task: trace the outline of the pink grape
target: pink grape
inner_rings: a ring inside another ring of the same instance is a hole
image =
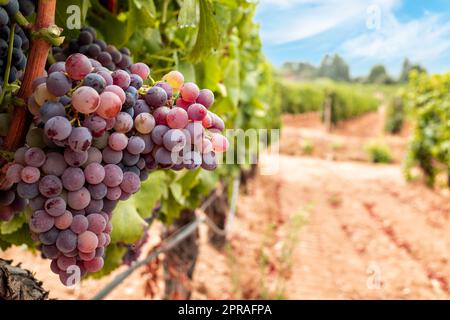
[[[183,99],[183,100],[194,103],[197,99],[199,96],[200,91],[198,87],[195,83],[189,82],[187,83],[186,83],[181,87],[180,92]]]
[[[141,137],[137,136],[133,136],[129,138],[127,149],[128,152],[134,155],[138,155],[142,153],[144,151],[145,147],[145,142]]]
[[[138,75],[144,80],[148,78],[150,74],[150,69],[146,64],[142,63],[136,63],[132,65],[131,64],[130,69],[131,73],[134,74]]]
[[[116,116],[120,111],[122,104],[118,95],[112,92],[109,92],[105,90],[101,95],[100,93],[100,103],[98,108],[96,111],[98,115],[105,119],[108,119],[116,117]]]
[[[51,198],[45,201],[44,207],[46,212],[50,215],[54,217],[58,217],[62,215],[66,212],[66,203],[63,198],[59,197],[54,197],[56,198]]]
[[[120,69],[115,71],[111,75],[113,79],[113,84],[118,86],[124,90],[126,90],[130,85],[130,81],[131,83],[130,75],[125,71]]]
[[[67,138],[68,138],[71,133],[72,129],[72,125],[70,124],[69,120],[64,117],[59,116],[55,116],[47,121],[44,128],[44,131],[48,138],[57,140],[61,141]]]
[[[67,210],[66,210],[63,215],[59,216],[55,218],[55,225],[58,229],[63,230],[69,228],[73,220],[73,216],[71,212]]]
[[[93,232],[98,235],[100,235],[104,230],[106,226],[107,222],[107,221],[102,215],[95,213],[88,215],[87,218],[89,223],[87,224],[89,225],[88,230]]]
[[[107,124],[105,120],[105,119],[102,118],[98,116],[90,116],[83,121],[83,126],[89,129],[92,134],[93,137],[96,138],[100,137],[105,133]]]
[[[189,107],[192,103],[190,102],[188,102],[182,99],[183,98],[178,98],[176,102],[176,106],[179,107],[180,107],[187,111]]]
[[[73,217],[72,225],[71,223],[70,230],[72,231],[76,234],[81,234],[88,230],[88,219],[83,215],[77,215]]]
[[[88,272],[97,272],[103,268],[104,262],[103,258],[99,258],[97,257],[89,261],[84,261],[83,265]]]
[[[121,102],[121,104],[124,104],[126,99],[126,95],[123,89],[120,87],[116,85],[110,85],[105,88],[104,92],[111,92],[116,94],[119,98]]]
[[[147,154],[151,152],[153,148],[153,142],[150,134],[139,134],[138,136],[142,138],[145,144],[145,148],[144,149],[141,153],[143,154]]]
[[[212,119],[212,126],[214,129],[218,129],[219,131],[223,131],[225,129],[225,125],[223,120],[217,115],[213,113],[211,113]]]
[[[71,166],[75,167],[79,167],[83,165],[87,161],[88,157],[88,152],[76,152],[68,148],[64,151],[64,158],[67,163]]]
[[[76,259],[77,258],[73,257],[60,256],[57,260],[57,265],[59,269],[65,271],[70,267],[76,265]]]
[[[87,152],[88,156],[87,160],[83,165],[84,168],[88,166],[89,164],[94,163],[101,163],[102,161],[102,152],[98,149],[94,147],[91,147]]]
[[[121,169],[116,165],[113,164],[109,164],[105,166],[105,178],[103,182],[106,186],[110,187],[110,188],[119,186],[123,179],[123,173]]]
[[[68,139],[68,142],[71,149],[76,152],[83,152],[87,151],[90,147],[92,143],[92,135],[89,130],[85,127],[75,127],[77,128],[73,128],[72,132]]]
[[[98,109],[100,102],[100,97],[97,91],[91,87],[83,86],[76,90],[72,96],[72,106],[79,112],[85,114],[89,114],[94,112]]]
[[[97,163],[91,163],[85,168],[84,173],[87,182],[91,184],[97,184],[101,183],[104,179],[105,175],[105,170],[103,166],[101,164]]]
[[[188,114],[184,109],[177,107],[175,107],[171,109],[167,115],[167,124],[170,128],[177,129],[181,129],[185,127],[188,123]]]
[[[209,111],[204,119],[203,118],[202,124],[204,128],[208,129],[212,127],[213,125],[213,121],[212,116]]]
[[[199,95],[197,99],[197,103],[201,104],[207,108],[209,109],[214,103],[214,95],[212,91],[208,89],[202,89],[201,91],[200,89]]]
[[[229,143],[228,139],[224,136],[220,134],[214,134],[211,140],[212,146],[213,146],[213,150],[217,153],[221,153],[226,151],[229,147]]]
[[[54,218],[47,213],[43,210],[40,210],[33,213],[29,223],[30,230],[37,233],[41,233],[45,232],[49,230],[54,226],[54,222],[55,222]]]
[[[166,149],[173,152],[179,152],[185,147],[187,140],[185,133],[181,130],[177,129],[170,129],[164,134],[163,139],[163,144]]]
[[[76,191],[70,192],[68,194],[68,205],[73,209],[77,210],[81,210],[87,207],[88,206],[90,201],[91,201],[91,197],[89,191],[85,188],[84,187]]]
[[[200,122],[189,122],[185,129],[186,129],[189,135],[189,141],[191,144],[198,145],[202,143],[205,130]]]
[[[66,71],[70,78],[74,80],[82,80],[86,75],[90,73],[92,69],[92,65],[88,57],[82,54],[76,53],[71,55],[66,59],[65,66]]]
[[[110,187],[112,188],[108,188],[106,198],[110,200],[119,200],[120,197],[122,192],[120,188],[121,187]]]
[[[113,80],[110,72],[105,70],[101,70],[96,72],[98,74],[104,79],[107,85],[108,86],[113,84]]]
[[[162,145],[163,143],[163,137],[165,134],[170,128],[164,125],[156,125],[154,129],[151,134],[151,137],[154,143],[158,145]]]
[[[114,132],[109,138],[108,143],[109,147],[114,150],[117,151],[121,151],[125,149],[127,147],[128,143],[128,138],[125,134],[116,132]]]
[[[124,192],[132,194],[137,192],[140,188],[141,184],[139,176],[132,172],[125,172],[123,176],[123,180],[120,186],[120,187]]]
[[[203,139],[202,143],[199,147],[199,151],[204,154],[205,154],[209,153],[213,151],[213,147],[211,141],[207,139]]]
[[[35,167],[27,166],[22,170],[21,175],[22,181],[23,181],[27,183],[34,183],[38,181],[40,177],[40,171],[39,169]]]
[[[24,159],[26,164],[29,166],[32,166],[38,168],[42,166],[45,162],[46,158],[44,151],[38,148],[29,148],[25,153]]]
[[[99,200],[103,199],[106,195],[107,191],[107,188],[105,184],[101,183],[100,184],[94,185],[89,185],[88,188],[89,191],[92,199]]]
[[[80,252],[78,254],[81,259],[81,260],[85,261],[89,261],[93,259],[94,257],[95,259],[95,251],[93,251],[88,253]]]
[[[196,104],[193,104],[189,107],[187,112],[188,112],[189,119],[193,121],[203,121],[205,118],[207,114],[207,109],[202,105],[198,103],[194,103]]]
[[[167,125],[167,115],[169,114],[170,110],[170,108],[166,107],[159,107],[153,112],[153,116],[155,120],[155,123],[159,125]]]
[[[110,148],[111,147],[106,147],[103,151],[102,155],[103,157],[103,161],[108,164],[117,164],[122,161],[123,156],[123,152],[121,151],[116,151]]]
[[[61,194],[63,186],[61,180],[57,177],[52,175],[48,175],[44,177],[39,181],[39,190],[42,195],[49,198],[58,196]]]
[[[142,113],[135,117],[135,119],[134,124],[137,131],[142,134],[147,134],[151,132],[154,128],[156,124],[154,117],[151,114],[147,113]]]
[[[133,119],[128,113],[124,112],[120,112],[116,117],[116,121],[114,126],[114,130],[117,132],[122,133],[126,133],[132,130],[133,126]]]
[[[77,238],[76,234],[71,231],[72,230],[62,230],[58,236],[56,243],[56,247],[62,252],[65,253],[69,253],[76,249],[77,245]]]
[[[67,164],[62,154],[55,152],[51,152],[47,154],[47,158],[45,162],[41,168],[42,172],[46,175],[50,175],[61,176],[66,168],[67,168]]]
[[[98,244],[98,239],[96,235],[91,231],[86,231],[84,232],[78,236],[78,250],[81,252],[87,253],[91,252],[95,250]]]
[[[85,182],[85,176],[83,170],[79,168],[73,167],[68,167],[64,172],[61,178],[64,188],[69,191],[76,191],[80,189],[84,186]]]
[[[17,183],[21,181],[21,173],[24,167],[20,164],[14,164],[10,166],[9,166],[6,173],[6,179],[11,182],[13,183]]]

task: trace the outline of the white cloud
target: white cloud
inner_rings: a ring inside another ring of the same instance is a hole
[[[345,42],[340,49],[346,57],[354,58],[373,59],[384,61],[396,60],[408,57],[417,62],[426,62],[430,60],[439,58],[447,52],[450,48],[450,22],[448,22],[438,15],[434,14],[426,14],[421,18],[404,23],[400,23],[394,15],[390,14],[382,19],[382,29],[372,32],[367,32]]]
[[[358,23],[366,19],[366,9],[371,5],[377,5],[384,11],[389,11],[399,4],[400,0],[348,0],[344,1],[338,0],[261,0],[258,10],[258,15],[264,18],[264,24],[262,30],[262,38],[266,43],[277,44],[282,44],[307,38],[335,28],[341,25],[351,23]]]

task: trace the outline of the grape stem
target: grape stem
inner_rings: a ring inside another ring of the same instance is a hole
[[[15,23],[13,23],[11,27],[9,42],[8,52],[7,59],[7,63],[4,76],[4,81],[2,89],[2,93],[0,97],[0,106],[2,105],[4,98],[6,94],[7,88],[9,84],[9,79],[12,62],[13,45],[14,41],[15,31]]]
[[[14,19],[17,23],[19,25],[22,27],[27,29],[31,27],[32,26],[31,24],[23,14],[19,11],[15,14]]]

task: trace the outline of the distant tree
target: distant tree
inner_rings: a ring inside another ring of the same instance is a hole
[[[311,80],[316,78],[317,74],[317,68],[313,65],[309,63],[305,62],[285,62],[282,67],[282,71],[283,75],[296,80]]]
[[[333,55],[327,55],[324,57],[318,70],[318,76],[332,79],[338,81],[350,81],[350,71],[348,64],[344,60],[344,59],[337,54]]]
[[[408,82],[409,78],[409,75],[411,71],[416,70],[420,73],[425,73],[427,72],[425,68],[418,64],[412,64],[407,57],[405,59],[402,66],[402,70],[400,74],[399,81],[399,82],[403,83]]]
[[[387,72],[385,66],[380,64],[381,65],[374,65],[370,71],[367,80],[368,83],[381,84],[389,84],[394,82]]]

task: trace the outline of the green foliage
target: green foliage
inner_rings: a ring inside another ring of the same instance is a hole
[[[370,71],[366,81],[367,83],[380,84],[389,84],[394,82],[387,72],[385,67],[383,66],[385,65],[374,65]]]
[[[389,146],[381,142],[380,142],[373,141],[368,143],[365,147],[365,149],[368,155],[370,161],[374,163],[391,163],[393,159],[391,150],[390,150]]]
[[[337,54],[333,55],[327,55],[324,57],[318,70],[318,77],[327,78],[337,81],[350,81],[350,69],[348,64]]]
[[[421,74],[415,71],[411,73],[409,89],[406,94],[406,100],[415,122],[415,130],[411,141],[408,148],[408,153],[405,165],[405,169],[407,176],[412,167],[419,165],[425,175],[427,182],[430,186],[434,185],[436,175],[441,172],[446,173],[449,177],[450,182],[450,80],[450,73],[439,75],[433,75],[429,76],[423,73]]]
[[[402,70],[399,78],[399,82],[402,83],[407,83],[410,78],[410,73],[414,71],[414,72],[421,73],[425,73],[427,72],[425,68],[418,64],[413,64],[408,60],[410,59],[405,58],[405,59],[402,66]]]
[[[398,96],[393,97],[388,105],[385,117],[385,131],[392,134],[398,134],[402,129],[404,124],[405,116],[406,112],[403,99],[401,95],[396,95]]]
[[[368,86],[353,84],[334,83],[329,81],[301,82],[293,82],[283,81],[280,90],[280,94],[282,101],[282,111],[290,113],[298,113],[323,111],[324,106],[327,98],[331,98],[332,108],[333,108],[332,119],[334,123],[364,114],[378,109],[379,102],[375,95],[376,89]]]

